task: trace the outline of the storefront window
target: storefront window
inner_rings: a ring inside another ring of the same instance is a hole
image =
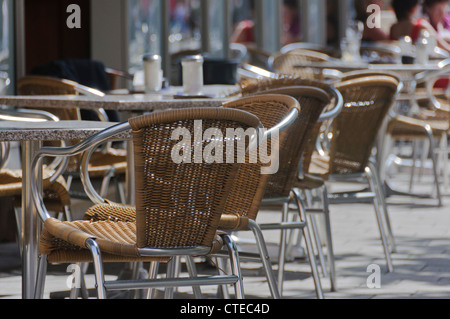
[[[169,47],[169,52],[172,54],[178,53],[184,51],[197,50],[201,49],[200,23],[201,22],[200,15],[200,0],[170,0],[170,24]]]
[[[130,0],[129,15],[129,60],[130,69],[137,68],[142,64],[142,56],[145,54],[160,54],[161,50],[160,46],[161,22],[161,17],[160,0]]]
[[[0,3],[0,44],[0,94],[4,94],[10,89],[8,85],[9,85],[13,76],[13,72],[11,55],[10,48],[12,47],[11,44],[12,39],[10,38],[11,22],[11,1],[7,0],[1,0]]]

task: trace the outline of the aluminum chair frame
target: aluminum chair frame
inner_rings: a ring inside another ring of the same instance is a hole
[[[222,237],[229,251],[229,257],[232,262],[233,275],[220,277],[212,276],[200,278],[153,280],[140,281],[104,282],[104,274],[102,268],[101,255],[98,246],[94,240],[90,240],[85,244],[92,254],[96,271],[96,285],[99,298],[104,298],[107,290],[138,289],[158,287],[191,286],[204,285],[235,284],[236,295],[239,299],[244,297],[242,281],[242,274],[240,273],[239,258],[236,247],[231,236],[223,233]],[[36,155],[33,162],[33,172],[40,163],[43,157],[50,156],[71,156],[84,152],[83,159],[82,179],[87,193],[94,203],[104,203],[105,201],[94,189],[88,177],[87,163],[92,152],[96,145],[102,144],[116,135],[131,129],[129,123],[122,123],[97,134],[71,147],[61,148],[42,148]],[[198,247],[191,249],[153,249],[145,248],[138,251],[143,255],[148,255],[173,256],[177,255],[196,256],[209,252],[210,247]],[[256,147],[255,143],[259,143],[289,126],[299,113],[291,112],[290,116],[282,123],[277,127],[265,132],[263,137],[253,137],[253,141],[250,142],[250,146]],[[32,183],[32,195],[39,214],[42,220],[46,220],[49,216],[41,197],[36,184]],[[44,257],[40,259],[39,266],[39,272],[35,295],[37,297],[42,296],[47,262]]]
[[[371,198],[373,201],[376,217],[381,239],[388,272],[393,272],[394,268],[392,260],[391,253],[396,251],[395,240],[393,234],[386,203],[384,193],[381,182],[380,182],[378,170],[373,160],[369,160],[369,162],[365,169],[365,172],[360,174],[340,175],[330,175],[329,182],[354,182],[359,180],[362,182],[366,179],[369,185],[369,191],[362,191],[350,193],[349,192],[328,194],[328,200],[330,204],[363,201]]]
[[[436,136],[432,126],[424,119],[413,118],[414,126],[422,130],[423,138],[430,144],[429,155],[431,160],[435,191],[435,195],[438,207],[442,207],[442,193],[439,180],[438,167],[438,160],[435,152],[440,152],[444,155],[449,150],[441,149],[436,151],[433,146],[435,141]],[[450,111],[443,106],[436,97],[433,90],[436,80],[443,76],[448,76],[450,73],[450,60],[448,58],[438,63],[439,71],[427,71],[420,73],[415,76],[415,84],[425,84],[426,94],[433,110],[442,110],[447,113]],[[414,158],[410,178],[410,192],[401,191],[393,185],[389,178],[385,175],[385,181],[389,193],[398,194],[423,198],[433,197],[433,195],[416,194],[411,191],[416,165],[416,159]],[[408,165],[405,161],[398,157],[392,155],[387,158],[383,168],[385,172],[393,165]],[[409,117],[393,113],[391,116],[405,122],[409,122]],[[442,133],[441,142],[447,138],[449,133]],[[444,161],[444,172],[448,172],[447,161]],[[416,154],[416,146],[414,142],[413,153],[413,158]],[[444,183],[447,184],[448,176],[444,175]],[[442,143],[445,147],[447,143]]]
[[[298,189],[293,189],[290,196],[285,198],[271,199],[263,199],[262,205],[268,204],[270,205],[277,204],[283,206],[282,215],[283,221],[279,224],[274,224],[266,226],[260,225],[262,229],[272,229],[277,228],[282,230],[280,241],[279,267],[282,271],[278,271],[278,289],[282,294],[283,288],[283,276],[286,259],[286,254],[289,254],[291,247],[287,247],[286,240],[286,230],[301,229],[304,233],[307,247],[316,289],[316,294],[318,298],[323,298],[323,294],[314,254],[312,253],[313,249],[311,237],[309,229],[305,229],[307,217],[304,212],[308,215],[320,213],[324,214],[327,239],[328,262],[331,286],[331,291],[335,291],[337,285],[336,280],[335,259],[333,250],[329,212],[327,202],[327,196],[326,187],[322,186],[321,192],[323,195],[323,208],[319,209],[310,207],[304,202]],[[330,127],[331,122],[341,111],[343,107],[343,98],[340,92],[334,86],[328,86],[327,92],[334,104],[326,108],[319,117],[318,122],[328,122],[325,135]],[[294,205],[293,209],[299,213],[300,218],[300,222],[287,222],[287,216],[289,208],[289,203],[294,200]],[[318,238],[317,228],[313,219],[310,219],[314,238]],[[320,261],[323,269],[325,264],[322,252],[317,244]],[[302,161],[299,162],[299,177],[303,175]],[[265,78],[279,79],[279,75]],[[319,142],[321,138],[319,136],[317,141]],[[327,276],[325,270],[323,275]],[[318,144],[318,149],[322,147]],[[303,84],[308,86],[308,83]],[[283,88],[288,89],[288,87]]]
[[[287,249],[286,236],[286,230],[300,229],[302,231],[306,247],[316,289],[316,294],[319,300],[324,298],[324,297],[315,256],[313,252],[313,242],[312,238],[318,238],[317,229],[314,221],[310,218],[310,223],[307,222],[308,215],[312,213],[322,213],[325,217],[329,266],[331,287],[331,292],[336,290],[336,281],[335,260],[331,236],[331,228],[328,208],[326,204],[321,210],[314,209],[305,203],[302,197],[299,189],[293,188],[289,198],[280,198],[275,201],[279,204],[283,205],[282,216],[282,222],[279,224],[266,225],[262,224],[260,226],[262,230],[281,229],[282,233],[280,239],[280,251],[278,263],[280,271],[278,273],[278,288],[281,293],[283,290],[283,277],[286,260]],[[318,120],[319,123],[330,121],[340,113],[343,107],[343,98],[340,92],[335,88],[330,85],[328,93],[334,98],[334,104],[331,109],[325,108]],[[298,213],[300,221],[287,222],[287,217],[289,205],[294,200],[294,208]],[[323,270],[325,264],[323,256],[319,245],[317,245],[320,262]],[[262,204],[274,205],[274,199],[263,199]],[[299,176],[303,175],[302,166],[302,161],[299,162]],[[306,224],[311,224],[312,229],[310,231]],[[322,192],[326,192],[325,186]]]
[[[105,281],[105,277],[102,264],[101,252],[95,240],[91,239],[86,241],[86,246],[91,252],[95,269],[95,276],[96,288],[99,299],[105,299],[107,291],[121,290],[126,289],[138,289],[158,287],[191,286],[200,285],[234,284],[236,288],[236,296],[243,300],[244,294],[242,280],[242,276],[240,272],[239,259],[236,247],[231,237],[227,235],[221,235],[230,251],[230,258],[233,263],[233,275],[220,277],[210,276],[202,278],[176,279],[172,280],[156,279],[151,279],[144,281],[127,281],[113,282]],[[89,150],[89,149],[106,142],[116,135],[131,129],[130,123],[125,122],[103,131],[95,135],[72,147],[60,148],[42,148],[37,153],[33,161],[32,172],[34,175],[36,168],[41,162],[43,157],[50,156],[73,156]],[[143,256],[174,256],[179,255],[196,256],[210,252],[210,247],[195,247],[190,249],[157,249],[143,248],[139,249],[139,253]],[[43,221],[50,217],[49,213],[46,209],[36,183],[32,183],[31,187],[32,191],[32,196],[40,216]],[[45,256],[40,256],[39,264],[38,277],[35,293],[35,298],[42,297],[44,286],[44,279],[47,266],[47,262]],[[91,190],[96,193],[94,189]]]
[[[350,202],[362,200],[369,198],[373,199],[374,206],[379,230],[388,270],[391,273],[394,269],[390,253],[396,251],[396,247],[391,225],[381,181],[376,162],[374,158],[370,157],[369,156],[367,164],[362,173],[338,174],[330,174],[328,182],[339,181],[339,182],[346,181],[356,182],[365,180],[368,182],[370,192],[363,191],[359,192],[349,192],[333,194],[328,194],[328,199],[330,203],[343,202]],[[397,88],[393,95],[393,100],[394,102],[402,87],[399,82],[395,77],[391,77],[397,84]],[[371,76],[368,78],[377,79],[386,79],[390,76]],[[387,110],[387,114],[391,108],[391,105]]]

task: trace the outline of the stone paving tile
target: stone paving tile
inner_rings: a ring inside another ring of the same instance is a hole
[[[431,299],[450,298],[450,196],[444,196],[444,207],[434,207],[434,201],[401,196],[388,197],[390,215],[397,246],[397,252],[391,255],[395,269],[393,273],[386,273],[386,265],[372,204],[363,203],[330,205],[333,237],[336,259],[338,292],[330,292],[329,279],[322,276],[321,281],[327,299]],[[286,263],[286,270],[283,297],[291,299],[316,299],[313,280],[309,272],[309,264],[305,258]],[[0,248],[0,299],[20,299],[20,259],[11,252],[12,244],[5,249]],[[268,298],[270,294],[260,263],[243,263],[245,291],[249,298]],[[66,289],[67,274],[59,269],[47,277],[45,298],[49,298],[51,291],[62,291]],[[367,285],[367,279],[372,274],[366,271],[369,265],[379,265],[381,269],[380,279],[381,285],[380,289],[370,289]],[[277,257],[276,243],[279,239],[279,232],[266,232],[265,236],[268,243],[276,275],[277,267],[276,263]],[[271,221],[278,220],[280,213],[272,211],[259,214],[259,221]],[[239,238],[252,239],[251,232],[241,232]],[[214,297],[215,289],[205,288],[204,291]],[[89,286],[93,286],[93,276],[88,275]],[[429,185],[418,185],[425,189],[430,189]],[[11,267],[1,267],[2,261]],[[185,298],[190,298],[188,290]],[[109,278],[114,279],[114,273]]]

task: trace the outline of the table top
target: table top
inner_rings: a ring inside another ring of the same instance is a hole
[[[119,123],[94,121],[53,121],[33,122],[11,121],[0,121],[0,140],[5,141],[31,141],[36,140],[48,141],[85,139],[103,130]],[[124,132],[117,136],[117,138],[126,139],[131,137],[131,133]]]
[[[388,71],[398,71],[407,72],[418,73],[426,71],[438,71],[441,67],[438,60],[437,62],[431,62],[427,64],[371,64],[363,62],[359,62],[351,63],[343,61],[321,62],[317,62],[301,64],[298,64],[294,67],[299,68],[309,68],[334,69],[345,72],[348,71],[365,70]]]
[[[227,93],[234,88],[234,86],[221,85],[217,86],[205,86],[204,96],[184,96],[179,92],[182,92],[182,88],[172,88],[168,90],[164,90],[157,94],[108,94],[104,97],[80,95],[54,95],[50,96],[42,95],[27,96],[19,95],[8,95],[0,96],[0,105],[4,105],[20,107],[43,108],[57,108],[64,107],[69,108],[92,109],[102,108],[106,110],[129,111],[154,111],[172,109],[196,107],[213,107],[218,106],[231,99],[224,97],[218,97],[219,92]]]

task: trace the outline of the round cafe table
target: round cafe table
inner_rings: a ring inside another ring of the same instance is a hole
[[[78,139],[85,139],[118,123],[93,121],[63,121],[55,122],[51,121],[41,122],[0,121],[0,140],[5,141],[20,141],[22,149],[22,182],[21,223],[20,227],[21,231],[22,271],[22,296],[25,300],[34,298],[35,285],[35,281],[37,273],[38,255],[39,233],[39,219],[38,214],[32,199],[31,188],[31,181],[36,178],[37,180],[41,179],[41,169],[38,167],[33,177],[32,171],[32,162],[35,154],[41,147],[43,141],[67,140]],[[131,134],[124,134],[116,138],[127,139],[131,138]]]

